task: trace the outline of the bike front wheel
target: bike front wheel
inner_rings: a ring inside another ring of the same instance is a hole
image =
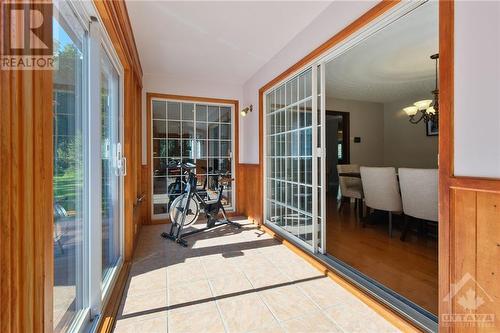
[[[197,201],[192,197],[189,200],[189,205],[185,205],[188,199],[188,194],[184,194],[179,196],[172,202],[169,213],[171,222],[180,225],[185,207],[187,207],[186,215],[184,222],[184,227],[193,224],[197,219],[199,215],[199,206]]]

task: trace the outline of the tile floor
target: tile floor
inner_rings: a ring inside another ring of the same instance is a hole
[[[166,231],[167,225],[144,226],[141,231],[124,297],[120,307],[115,332],[258,332],[394,332],[398,330],[359,300],[287,248],[243,219],[243,226],[240,230],[228,225],[190,237],[188,249],[160,237],[161,232]]]

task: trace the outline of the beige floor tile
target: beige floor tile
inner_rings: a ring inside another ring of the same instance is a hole
[[[227,297],[236,296],[232,294],[245,293],[251,293],[255,292],[252,286],[244,274],[240,272],[237,272],[232,274],[221,276],[219,276],[209,279],[210,284],[212,288],[214,295],[223,298]]]
[[[260,252],[251,250],[243,249],[238,250],[243,254],[243,255],[236,257],[231,260],[232,261],[238,266],[247,265],[252,265],[256,264],[269,265],[270,263]]]
[[[320,311],[311,314],[286,321],[281,323],[286,332],[295,333],[306,333],[339,332],[344,332],[324,314]]]
[[[269,289],[261,292],[260,293],[264,302],[265,302],[279,321],[284,321],[320,310],[313,302],[312,303],[298,287],[292,285],[283,287]]]
[[[162,309],[159,311],[147,311],[142,314],[134,313],[123,315],[120,313],[118,313],[117,318],[116,326],[121,325],[119,326],[123,326],[147,320],[153,319],[158,317],[162,317],[167,318],[167,311],[166,309]]]
[[[328,277],[323,277],[311,280],[304,282],[299,283],[298,287],[304,291],[320,308],[324,309],[335,305],[342,304],[346,299],[351,298],[355,298],[355,296],[350,293],[339,285],[333,281]]]
[[[218,301],[219,307],[221,311],[223,319],[229,332],[247,332],[275,325],[277,322],[270,311],[257,295],[253,294],[230,298]]]
[[[293,252],[286,247],[282,245],[279,242],[275,241],[277,242],[273,245],[265,247],[263,247],[259,249],[262,254],[264,254],[272,256],[283,256],[287,255],[294,254]]]
[[[211,260],[205,261],[202,260],[203,268],[205,269],[205,273],[208,278],[212,278],[214,277],[234,274],[238,272],[238,271],[234,264],[228,261],[221,257],[222,259]]]
[[[139,295],[126,295],[122,309],[121,314],[124,315],[132,315],[130,314],[139,315],[145,313],[153,312],[157,312],[165,310],[167,305],[167,292],[165,288],[161,290],[154,290],[148,293],[144,293]]]
[[[157,236],[169,226],[146,226],[142,228],[132,266],[126,294],[120,307],[115,332],[166,332],[169,324],[170,332],[229,332],[268,333],[289,331],[305,333],[328,332],[338,332],[340,326],[346,332],[396,332],[395,328],[358,299],[328,278],[290,250],[256,228],[251,223],[236,231],[232,228],[221,228],[189,238],[189,247],[185,248]]]
[[[165,268],[168,266],[168,260],[162,256],[152,255],[146,257],[135,259],[131,267],[130,275],[134,275],[141,274],[155,270]]]
[[[199,262],[191,262],[187,263],[180,263],[172,265],[167,268],[167,273],[169,287],[171,284],[175,284],[200,280],[207,279],[203,268]]]
[[[262,328],[249,332],[250,333],[283,333],[286,331],[278,324]]]
[[[158,333],[167,333],[167,318],[166,313],[165,315],[147,319],[143,320],[139,319],[133,322],[122,322],[118,321],[113,332],[118,333],[135,333],[139,332]]]
[[[209,303],[213,303],[214,299],[209,285],[208,280],[199,280],[197,281],[180,283],[175,285],[169,285],[168,292],[168,301],[169,311],[184,312],[192,311],[195,308],[205,305]]]
[[[399,332],[399,330],[364,304],[362,303],[350,302],[350,304],[335,306],[324,310],[325,314],[329,316],[334,322],[347,332],[360,332],[358,333],[367,332],[390,333],[395,332]]]
[[[177,312],[179,311],[169,312],[168,323],[169,333],[196,333],[201,332],[208,333],[225,332],[224,326],[218,310],[214,302],[199,307],[193,312]]]
[[[292,283],[291,279],[277,270],[277,269],[273,268],[273,269],[258,271],[260,270],[248,271],[245,274],[255,289],[263,289],[277,287]]]
[[[276,265],[276,268],[291,279],[297,281],[307,279],[324,276],[324,274],[315,268],[305,262],[301,264],[289,265],[284,264]]]
[[[151,290],[164,290],[167,286],[167,268],[161,268],[159,269],[151,270],[151,271],[134,275],[129,278],[129,282],[127,288],[127,294],[132,295],[151,292]]]
[[[297,265],[305,265],[303,264],[309,265],[305,260],[295,254],[291,250],[287,249],[280,251],[277,249],[281,247],[273,247],[272,250],[264,252],[264,253],[269,261],[276,265],[286,265],[290,266]],[[278,253],[272,253],[272,251],[276,251]]]

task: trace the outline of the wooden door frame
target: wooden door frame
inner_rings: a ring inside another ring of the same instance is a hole
[[[152,189],[152,174],[151,170],[152,166],[152,149],[151,145],[152,127],[152,114],[151,103],[154,98],[164,99],[185,101],[205,103],[224,104],[229,104],[233,105],[234,128],[234,152],[233,156],[234,170],[233,178],[237,181],[238,177],[239,145],[239,100],[206,97],[168,94],[151,92],[146,92],[147,127],[146,131],[147,139],[147,184],[146,188],[147,190],[146,197],[147,217],[143,221],[144,224],[160,224],[169,223],[169,219],[161,219],[153,220],[152,215],[152,200],[153,196]],[[233,208],[236,212],[236,205],[238,201],[236,194],[238,190],[237,186],[235,191],[233,188],[233,199],[234,197]]]
[[[454,79],[453,75],[454,67],[454,0],[439,0],[439,50],[440,58],[439,75],[440,79],[439,86],[440,95],[439,146],[439,251],[438,259],[439,271],[439,313],[451,313],[451,306],[442,300],[450,292],[450,253],[451,249],[450,236],[450,188],[463,186],[468,188],[474,186],[487,190],[496,191],[500,190],[500,180],[480,179],[465,177],[453,177],[453,101]],[[260,172],[259,193],[262,198],[263,192],[263,179],[264,175],[263,160],[263,120],[264,92],[283,80],[309,63],[330,51],[334,47],[397,5],[401,1],[383,0],[342,30],[259,89],[259,164]],[[263,211],[263,199],[260,202],[261,224],[264,220]]]
[[[326,110],[325,109],[327,117],[328,115],[341,116],[342,118],[343,126],[342,131],[343,129],[343,138],[344,148],[345,148],[343,153],[344,153],[342,164],[349,164],[350,162],[350,114],[349,112],[341,111],[336,111]],[[325,123],[325,125],[325,131],[327,128]]]

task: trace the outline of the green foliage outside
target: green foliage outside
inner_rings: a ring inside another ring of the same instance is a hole
[[[80,198],[76,197],[82,193],[83,180],[81,160],[82,148],[81,133],[74,128],[75,120],[75,93],[78,78],[75,74],[79,72],[80,60],[79,52],[72,44],[68,44],[63,47],[56,42],[55,60],[58,66],[58,70],[54,72],[54,82],[55,84],[54,95],[54,178],[53,182],[54,188],[54,201],[63,206],[70,215],[77,209],[76,205]]]

